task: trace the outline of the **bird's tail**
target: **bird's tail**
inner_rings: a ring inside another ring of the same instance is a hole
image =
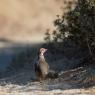
[[[54,79],[59,77],[59,73],[53,70],[49,70],[48,74],[47,74],[46,78]]]

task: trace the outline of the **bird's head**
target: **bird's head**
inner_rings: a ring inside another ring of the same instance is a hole
[[[40,48],[40,53],[43,54],[48,50],[44,48]]]

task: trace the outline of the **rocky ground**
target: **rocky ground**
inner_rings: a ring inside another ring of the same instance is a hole
[[[32,70],[23,70],[18,73],[14,74],[13,76],[4,78],[0,80],[0,95],[95,95],[95,86],[91,86],[91,82],[90,84],[84,82],[83,84],[81,81],[82,76],[81,76],[83,73],[83,77],[84,76],[86,72],[84,68],[80,67],[80,68],[70,70],[63,72],[65,73],[61,72],[59,78],[53,79],[48,79],[44,81],[40,82],[34,81],[36,80],[31,77],[31,76],[35,76],[32,74],[34,73],[30,71]]]

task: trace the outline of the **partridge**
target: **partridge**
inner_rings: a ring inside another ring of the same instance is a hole
[[[35,64],[35,72],[37,79],[37,80],[42,81],[40,80],[44,80],[47,75],[49,71],[49,66],[45,59],[44,55],[47,50],[48,49],[42,48],[41,47],[38,53],[38,58]]]

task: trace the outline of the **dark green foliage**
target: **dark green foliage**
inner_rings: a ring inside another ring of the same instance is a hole
[[[52,35],[53,37],[53,41],[58,43],[59,42],[64,42],[61,44],[64,44],[65,39],[69,39],[69,41],[70,41],[75,45],[79,47],[86,48],[88,48],[89,53],[93,58],[95,61],[94,53],[95,55],[95,0],[78,0],[78,3],[77,1],[76,6],[74,10],[70,10],[61,16],[57,16],[57,18],[54,22],[54,24],[56,28],[53,33]],[[68,34],[68,36],[65,35]]]
[[[48,28],[46,34],[45,32],[46,37],[43,39],[48,43],[50,43],[51,39],[51,36],[49,32],[49,30]]]

